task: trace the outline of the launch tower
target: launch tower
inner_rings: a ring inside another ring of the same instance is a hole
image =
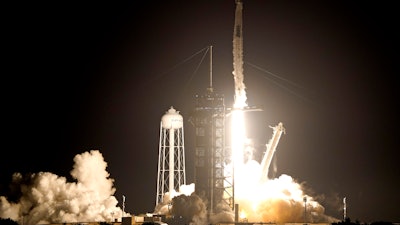
[[[232,174],[227,173],[225,166],[230,158],[229,154],[225,147],[225,118],[226,114],[225,109],[224,96],[215,92],[212,87],[212,47],[211,45],[210,58],[210,85],[205,94],[196,96],[196,103],[193,115],[191,119],[195,128],[195,193],[205,200],[208,212],[211,214],[216,212],[217,204],[229,205],[233,210],[233,179]]]

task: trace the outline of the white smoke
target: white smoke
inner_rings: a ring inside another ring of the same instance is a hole
[[[14,173],[12,179],[12,185],[19,187],[20,197],[16,203],[9,202],[5,196],[0,196],[0,218],[9,218],[21,224],[33,225],[37,224],[94,221],[112,221],[122,216],[122,212],[121,208],[117,207],[118,201],[113,195],[115,192],[113,185],[114,180],[109,178],[110,174],[106,170],[107,165],[101,153],[97,149],[74,156],[74,163],[75,161],[71,175],[77,182],[67,182],[65,177],[58,176],[49,172],[41,172],[32,174],[25,176],[19,173]]]
[[[235,203],[239,204],[240,221],[246,221],[272,223],[300,223],[306,221],[314,223],[323,222],[338,222],[339,220],[325,214],[325,208],[311,196],[304,191],[304,186],[296,181],[290,176],[286,174],[282,174],[278,177],[273,179],[268,179],[268,170],[264,170],[258,161],[254,159],[250,159],[240,167],[239,172],[235,173]],[[254,148],[250,147],[248,149],[254,151]],[[259,177],[263,178],[261,183]]]
[[[234,213],[228,205],[220,204],[216,206],[214,214],[207,218],[208,213],[205,200],[198,196],[195,192],[195,184],[193,183],[188,185],[181,185],[178,192],[174,191],[171,193],[168,192],[164,194],[162,202],[155,206],[154,214],[165,215],[171,215],[183,218],[185,224],[195,225],[199,225],[214,224],[221,222],[234,222]]]
[[[245,89],[243,69],[243,47],[242,24],[242,2],[236,2],[235,18],[235,22],[233,38],[233,65],[234,69],[232,73],[234,78],[235,93],[234,98],[235,96],[234,108],[242,108],[247,106],[247,99]]]
[[[314,223],[326,222],[337,222],[339,220],[325,214],[325,208],[311,196],[305,193],[301,184],[297,183],[290,175],[282,174],[277,178],[268,180],[261,185],[259,184],[254,184],[251,186],[247,186],[247,192],[242,192],[236,196],[236,201],[239,205],[240,211],[244,213],[243,218],[249,221],[281,223],[300,223],[306,221]],[[306,207],[306,215],[303,213]],[[304,198],[306,198],[306,202],[304,202]]]
[[[192,184],[186,185],[181,185],[178,192],[174,190],[170,192],[166,192],[163,196],[162,202],[161,202],[157,205],[156,205],[153,213],[155,214],[164,215],[170,215],[172,210],[172,200],[174,197],[182,195],[189,196],[194,192],[195,185],[193,182]]]
[[[206,205],[200,197],[193,192],[190,196],[184,194],[177,196],[172,199],[172,212],[171,210],[172,215],[178,215],[185,219],[185,224],[196,225],[207,225],[208,223],[207,216],[207,212]]]

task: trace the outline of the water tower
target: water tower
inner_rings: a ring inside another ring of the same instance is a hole
[[[184,144],[184,140],[183,117],[172,106],[161,118],[160,128],[159,151],[158,167],[157,190],[156,205],[163,202],[164,194],[168,192],[171,194],[175,191],[179,191],[179,187],[186,184],[185,163]]]

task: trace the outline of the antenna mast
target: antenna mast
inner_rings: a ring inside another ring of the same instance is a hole
[[[212,77],[213,79],[212,74],[212,46],[213,48],[212,44],[209,48],[210,50],[210,60],[209,64],[210,62],[209,70],[210,68],[209,73],[209,75],[210,81],[208,90],[211,92],[213,91],[213,87],[212,80],[213,82]]]
[[[346,212],[347,214],[346,209],[346,197],[344,197],[343,200],[343,221],[346,221],[346,216],[347,218]]]

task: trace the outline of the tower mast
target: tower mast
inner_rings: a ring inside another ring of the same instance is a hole
[[[212,91],[213,91],[213,81],[212,66],[212,50],[213,46],[211,44],[210,49],[210,60],[209,64],[210,62],[209,69],[210,69],[209,73],[210,77],[209,90]]]

